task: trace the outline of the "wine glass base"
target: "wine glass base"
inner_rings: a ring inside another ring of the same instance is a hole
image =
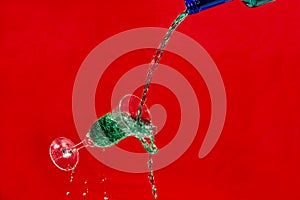
[[[72,147],[76,146],[75,145],[72,141],[68,139],[63,137],[59,137],[54,140],[51,144],[49,150],[49,152],[51,159],[56,166],[60,169],[65,171],[69,171],[75,168],[79,160],[79,153],[77,149]]]

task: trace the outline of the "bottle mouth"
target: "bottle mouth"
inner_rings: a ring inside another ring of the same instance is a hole
[[[187,11],[188,14],[195,14],[203,10],[205,10],[224,3],[232,1],[233,0],[185,0],[185,4]]]

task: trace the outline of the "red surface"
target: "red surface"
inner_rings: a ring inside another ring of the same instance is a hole
[[[49,2],[0,1],[0,66],[0,109],[1,113],[0,128],[0,156],[1,160],[0,181],[0,200],[21,199],[83,199],[82,194],[88,186],[89,192],[85,199],[103,199],[103,186],[107,190],[109,199],[117,200],[152,199],[146,174],[130,174],[114,170],[104,166],[85,150],[80,151],[81,159],[72,184],[69,183],[70,174],[59,170],[52,163],[48,155],[48,149],[52,140],[59,136],[69,137],[74,141],[80,141],[75,129],[72,114],[72,90],[76,74],[83,60],[92,49],[102,41],[115,34],[129,29],[141,27],[168,27],[171,22],[184,8],[183,1],[166,0],[162,1],[106,1],[47,1]],[[249,9],[237,0],[187,18],[177,30],[191,36],[208,51],[218,66],[225,85],[228,103],[225,126],[219,141],[211,153],[203,159],[198,159],[198,153],[207,125],[207,117],[203,117],[204,121],[193,144],[181,158],[171,165],[156,172],[156,177],[159,199],[171,200],[176,199],[214,199],[223,200],[284,199],[293,200],[300,199],[300,127],[299,123],[300,103],[300,22],[300,4],[298,0],[277,1],[256,9]],[[166,144],[173,136],[168,135],[157,140],[161,145]],[[168,60],[173,54],[166,54],[162,62],[176,63],[176,59]],[[108,178],[105,186],[99,182],[103,174]],[[150,60],[151,53],[145,51],[145,56]],[[71,190],[71,195],[67,198],[65,193]],[[141,61],[145,58],[137,58],[137,63]],[[203,95],[207,95],[207,91],[203,88]],[[104,112],[97,108],[98,113]],[[133,60],[129,58],[128,65]],[[164,127],[166,133],[169,127]]]

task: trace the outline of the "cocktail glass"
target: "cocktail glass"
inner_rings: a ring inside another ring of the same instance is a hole
[[[120,101],[117,107],[94,122],[83,140],[79,144],[74,144],[70,139],[63,137],[56,138],[51,144],[49,150],[50,156],[54,164],[61,170],[69,171],[75,168],[79,160],[79,150],[85,147],[92,147],[107,148],[116,144],[120,141],[130,136],[136,137],[141,143],[146,151],[151,154],[156,154],[158,150],[154,143],[154,136],[156,132],[156,127],[151,122],[151,114],[146,104],[142,104],[142,108],[139,112],[139,108],[141,100],[137,96],[131,95],[125,95]]]

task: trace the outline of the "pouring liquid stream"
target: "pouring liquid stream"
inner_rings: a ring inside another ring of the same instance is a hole
[[[146,82],[144,87],[140,104],[138,110],[137,118],[139,122],[141,120],[142,108],[147,98],[147,94],[151,83],[154,72],[157,68],[165,49],[166,45],[167,45],[172,34],[181,23],[187,17],[188,13],[189,12],[185,11],[180,14],[177,17],[173,22],[169,28],[163,39],[163,40],[158,47],[155,52],[150,63],[149,62],[149,67],[146,78]]]
[[[141,100],[138,108],[137,117],[137,121],[140,122],[141,120],[142,109],[145,102],[147,98],[147,94],[151,83],[154,72],[158,67],[159,62],[161,59],[165,49],[166,45],[167,45],[172,34],[181,23],[187,17],[188,13],[189,12],[185,11],[180,14],[177,17],[172,23],[162,41],[156,50],[150,63],[146,78],[146,83],[143,91]],[[148,164],[149,173],[148,178],[152,189],[152,193],[155,199],[156,197],[157,199],[157,191],[154,178],[153,164],[152,155],[153,154],[149,153]],[[150,144],[154,143],[154,137],[150,138]]]

